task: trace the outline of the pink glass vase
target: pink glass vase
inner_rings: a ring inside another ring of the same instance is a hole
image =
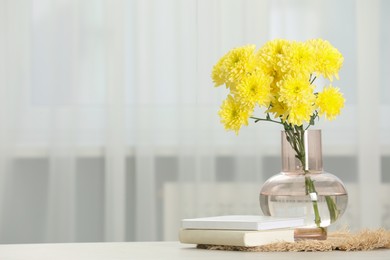
[[[340,218],[346,210],[348,199],[347,192],[341,180],[332,174],[323,171],[321,137],[321,130],[307,130],[302,132],[301,145],[304,156],[300,161],[296,151],[286,137],[286,131],[282,131],[282,171],[267,180],[262,187],[260,193],[260,205],[264,215],[279,217],[303,217],[305,220],[305,226],[295,230],[295,236],[296,240],[303,239],[326,239],[327,235],[326,228]]]

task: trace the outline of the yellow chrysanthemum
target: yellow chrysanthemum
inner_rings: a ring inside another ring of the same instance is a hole
[[[227,72],[225,68],[225,64],[224,63],[226,59],[226,56],[225,56],[221,58],[213,68],[212,71],[212,79],[215,84],[216,87],[222,85],[226,83],[227,76]]]
[[[310,84],[309,80],[304,76],[301,75],[297,76],[288,76],[280,82],[279,87],[280,88],[279,93],[279,99],[278,97],[279,102],[283,102],[290,107],[292,107],[298,104],[303,102],[310,101],[314,103],[315,96],[313,92],[314,86]]]
[[[317,97],[316,104],[318,106],[319,112],[320,117],[321,116],[325,113],[325,117],[329,120],[333,120],[337,115],[339,115],[341,110],[344,106],[345,99],[344,99],[343,95],[339,91],[339,89],[334,87],[330,85],[321,92],[319,93]]]
[[[283,121],[285,121],[288,115],[288,109],[287,105],[282,102],[277,101],[277,98],[271,105],[269,109],[265,112],[268,113],[272,113],[275,119],[279,119],[279,118]]]
[[[219,115],[221,119],[221,123],[223,123],[226,130],[232,130],[236,132],[237,135],[242,125],[248,125],[248,121],[250,110],[248,110],[248,107],[242,106],[241,103],[236,100],[235,100],[230,94],[225,101],[223,103],[219,112]]]
[[[299,126],[303,124],[305,122],[310,122],[311,115],[313,114],[314,108],[313,103],[311,102],[302,102],[296,104],[289,109],[288,116],[287,120],[290,124]]]
[[[215,86],[226,85],[230,92],[227,98],[223,103],[219,112],[221,120],[227,130],[232,130],[238,133],[241,127],[248,124],[248,118],[253,112],[256,105],[267,108],[265,120],[269,120],[269,114],[272,114],[274,118],[280,120],[285,124],[300,126],[304,123],[309,123],[312,116],[317,114],[331,120],[337,116],[344,105],[345,100],[337,88],[330,86],[326,88],[320,93],[314,95],[315,86],[309,82],[315,73],[333,81],[334,76],[338,79],[338,72],[342,65],[343,59],[341,53],[328,42],[321,39],[316,39],[303,42],[299,42],[278,39],[268,42],[256,52],[254,44],[233,49],[224,55],[213,68],[212,76]]]
[[[281,69],[278,64],[281,58],[284,54],[285,47],[291,43],[284,39],[274,39],[276,40],[269,41],[258,50],[257,55],[259,58],[260,65],[265,72],[272,77],[277,81],[282,77]]]
[[[244,78],[240,84],[236,88],[235,93],[243,104],[251,108],[252,108],[256,105],[268,107],[272,97],[271,94],[271,90],[270,85],[272,81],[272,77],[270,77],[259,71],[249,76]]]
[[[327,41],[319,39],[308,40],[307,44],[312,47],[314,53],[315,63],[315,71],[326,78],[332,81],[334,76],[339,79],[338,75],[338,71],[339,71],[343,63],[343,57],[341,53]]]
[[[221,85],[225,83],[227,87],[233,87],[237,85],[247,74],[253,71],[256,67],[256,58],[254,54],[255,49],[255,45],[248,45],[246,46],[240,47],[233,49],[223,56],[220,60],[214,67],[212,73],[212,78],[216,86]]]
[[[281,80],[276,81],[275,78],[271,83],[270,88],[271,86],[271,93],[273,98],[272,98],[273,100],[278,99],[280,90],[279,85],[282,83]]]
[[[314,55],[311,45],[301,42],[291,42],[290,44],[283,46],[283,54],[279,60],[278,65],[283,73],[290,74],[305,74],[309,76],[311,72],[313,72],[315,64]]]
[[[259,49],[258,54],[265,58],[266,60],[270,62],[277,57],[278,57],[278,55],[284,54],[284,47],[289,45],[291,43],[287,40],[283,39],[276,39],[267,42]]]

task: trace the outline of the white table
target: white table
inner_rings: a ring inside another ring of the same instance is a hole
[[[286,259],[313,260],[330,259],[334,260],[343,259],[353,260],[354,259],[368,259],[372,260],[377,259],[390,259],[390,250],[380,250],[361,252],[341,252],[337,251],[331,252],[297,252],[275,253],[241,252],[217,251],[197,249],[191,245],[184,245],[177,242],[126,242],[122,243],[80,243],[58,244],[28,244],[0,245],[0,260],[13,260],[26,259],[30,260],[43,259],[58,260],[65,259],[80,259],[87,260],[114,259],[139,260],[145,259],[149,260],[154,259],[165,259],[169,260],[184,259],[202,260],[211,259],[235,260],[260,259]]]

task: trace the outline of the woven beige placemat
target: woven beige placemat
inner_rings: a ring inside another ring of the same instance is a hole
[[[327,240],[308,240],[293,242],[279,242],[261,246],[252,247],[230,246],[208,245],[197,245],[197,248],[213,250],[244,251],[261,252],[283,252],[292,251],[296,252],[303,251],[307,252],[318,251],[330,251],[334,250],[349,251],[364,251],[382,248],[390,248],[390,231],[382,229],[376,230],[364,230],[356,233],[344,232],[337,232],[329,233]]]

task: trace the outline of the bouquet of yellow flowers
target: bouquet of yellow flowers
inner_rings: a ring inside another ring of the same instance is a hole
[[[334,77],[338,79],[338,74],[343,62],[343,57],[340,52],[327,41],[316,39],[300,42],[279,39],[268,42],[257,51],[255,45],[249,45],[233,49],[223,56],[214,67],[212,73],[212,78],[216,86],[225,85],[230,91],[219,112],[222,122],[227,130],[232,130],[238,133],[242,125],[248,125],[248,119],[252,118],[256,121],[269,121],[283,124],[287,130],[294,126],[302,128],[304,123],[308,124],[305,129],[314,124],[316,118],[323,116],[330,120],[334,119],[339,113],[344,104],[344,99],[338,88],[331,85],[324,87],[322,91],[317,91],[314,82],[318,76],[322,76],[332,82]],[[256,106],[265,108],[265,118],[254,117],[253,113]]]
[[[301,168],[305,175],[305,185],[307,194],[317,193],[314,183],[310,177],[306,165],[304,143],[304,131],[315,124],[315,119],[323,116],[330,120],[334,119],[340,112],[344,105],[345,100],[339,89],[331,85],[324,86],[321,92],[314,84],[317,77],[321,76],[332,82],[334,77],[338,79],[338,74],[343,62],[343,57],[340,52],[327,41],[320,39],[315,39],[304,42],[290,41],[282,39],[277,39],[268,42],[257,51],[255,45],[249,45],[233,49],[223,56],[213,68],[212,78],[216,86],[225,85],[230,91],[219,112],[220,118],[226,130],[234,130],[237,135],[242,125],[248,125],[248,119],[252,118],[255,122],[266,121],[283,125],[287,140],[296,153],[296,158],[301,162]],[[337,206],[330,196],[325,196],[332,221],[337,218]],[[315,222],[319,228],[321,223],[317,202],[313,200],[313,207],[315,214]],[[265,109],[265,117],[253,116],[256,106]]]

